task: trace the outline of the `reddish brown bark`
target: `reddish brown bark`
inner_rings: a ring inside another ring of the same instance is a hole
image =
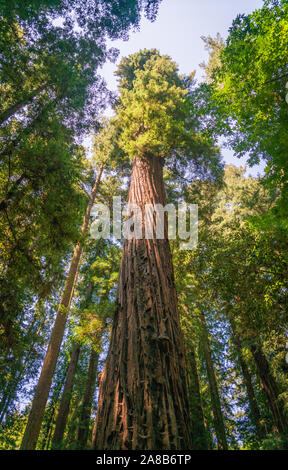
[[[40,431],[44,412],[47,401],[52,380],[54,373],[59,352],[64,333],[69,310],[75,287],[82,250],[83,242],[80,240],[76,245],[62,295],[47,351],[34,397],[28,421],[23,438],[21,447],[23,450],[27,449],[31,450],[35,449]],[[86,234],[89,222],[91,210],[95,200],[103,169],[103,164],[101,164],[96,180],[94,184],[86,210],[81,230],[81,236]]]
[[[191,445],[190,434],[189,411],[186,384],[184,350],[177,306],[177,297],[175,288],[172,262],[166,226],[165,239],[135,239],[125,240],[119,277],[117,300],[118,304],[112,331],[110,346],[107,359],[100,383],[98,410],[93,434],[93,447],[97,449],[189,449]],[[129,204],[137,204],[144,211],[145,204],[165,204],[165,197],[161,159],[153,156],[134,159],[131,182],[128,199]]]

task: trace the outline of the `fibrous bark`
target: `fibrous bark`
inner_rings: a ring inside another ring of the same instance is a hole
[[[166,224],[165,239],[139,239],[133,238],[124,240],[123,252],[118,284],[117,305],[107,360],[100,381],[99,402],[93,438],[93,447],[97,449],[189,449],[191,445],[188,400],[187,396],[183,339],[179,320],[172,262]],[[138,205],[144,214],[145,204],[165,204],[165,196],[163,180],[163,160],[158,157],[145,155],[134,159],[128,203]]]

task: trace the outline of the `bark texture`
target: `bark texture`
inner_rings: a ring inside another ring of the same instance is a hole
[[[66,280],[62,296],[51,335],[49,344],[42,368],[35,394],[33,399],[32,406],[22,442],[21,449],[26,450],[34,450],[36,446],[41,427],[44,412],[47,401],[52,380],[64,333],[69,310],[75,287],[82,250],[83,242],[79,241],[75,248],[69,271]],[[91,209],[94,203],[103,170],[103,163],[99,169],[97,177],[89,199],[81,229],[81,235],[84,236],[86,234],[90,218]]]
[[[167,236],[167,220],[164,239],[134,239],[124,240],[123,252],[118,284],[117,305],[107,360],[100,380],[99,401],[98,410],[93,435],[93,449],[189,449],[191,445],[188,401],[186,384],[184,350],[177,306],[177,299],[170,248]],[[165,196],[163,178],[163,160],[153,156],[145,156],[134,160],[128,200],[129,204],[137,204],[144,211],[145,204],[165,204]]]

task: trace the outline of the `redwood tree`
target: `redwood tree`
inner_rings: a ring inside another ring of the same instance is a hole
[[[97,449],[189,449],[191,445],[189,414],[183,341],[180,326],[172,262],[167,230],[167,219],[165,221],[164,239],[157,239],[154,232],[151,239],[138,239],[132,231],[129,238],[124,240],[122,260],[118,284],[117,305],[107,360],[100,381],[99,402],[93,438],[93,447]],[[120,96],[117,106],[116,122],[119,127],[119,147],[134,160],[128,200],[128,204],[136,204],[142,209],[142,235],[145,231],[144,212],[146,204],[166,204],[163,176],[164,159],[187,154],[187,161],[196,161],[198,156],[204,162],[203,156],[209,145],[193,127],[189,89],[192,85],[192,79],[179,76],[176,64],[167,56],[162,56],[155,50],[144,50],[123,60],[118,69],[120,80]]]

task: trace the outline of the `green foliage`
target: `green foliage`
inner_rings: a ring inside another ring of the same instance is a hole
[[[243,355],[255,374],[255,368],[249,348],[256,342],[262,346],[281,391],[280,397],[281,405],[285,411],[287,380],[283,369],[287,329],[286,299],[287,285],[287,266],[285,254],[287,250],[287,238],[284,233],[273,226],[267,231],[260,233],[255,230],[253,221],[275,204],[269,191],[265,190],[258,179],[243,176],[244,170],[227,165],[222,186],[208,181],[196,181],[186,189],[186,201],[199,203],[199,243],[196,250],[187,252],[178,250],[177,244],[173,243],[173,254],[176,281],[183,327],[187,344],[191,341],[197,346],[199,358],[203,355],[200,341],[201,333],[200,310],[204,311],[209,321],[211,334],[210,341],[217,369],[218,380],[225,408],[226,424],[230,437],[230,446],[235,446],[231,441],[233,434],[236,441],[244,441],[257,448],[259,441],[253,439],[253,425],[249,419],[249,405],[247,405],[247,393],[233,342],[229,343],[231,336],[229,322],[232,318],[242,339]],[[256,394],[267,430],[271,428],[271,417],[266,410],[265,400],[256,384]],[[208,423],[211,409],[204,378],[202,393],[204,412]],[[248,409],[248,420],[243,411]],[[203,370],[198,362],[199,371]]]
[[[127,38],[130,27],[138,28],[142,12],[150,21],[155,19],[159,0],[132,0],[92,1],[32,0],[22,1],[0,2],[0,37],[1,60],[0,83],[0,159],[0,264],[1,408],[0,421],[9,417],[19,399],[31,397],[31,387],[37,375],[51,329],[51,322],[59,301],[65,272],[73,247],[79,238],[79,232],[94,171],[80,142],[88,131],[96,131],[100,128],[99,115],[111,98],[102,79],[97,75],[99,67],[107,60],[115,60],[118,51],[106,47],[107,39]],[[93,160],[94,165],[104,160],[97,154]]]
[[[288,446],[288,440],[287,436],[282,436],[275,434],[269,434],[266,439],[261,443],[260,450],[287,450]]]
[[[262,220],[261,228],[264,229],[274,224],[287,231],[287,150],[287,128],[288,106],[286,101],[288,76],[287,61],[288,43],[287,39],[288,23],[287,17],[288,9],[287,0],[273,2],[265,2],[264,7],[249,15],[239,15],[234,21],[225,45],[222,49],[219,58],[217,41],[212,46],[209,70],[209,77],[213,76],[212,85],[212,98],[220,132],[227,136],[227,141],[239,158],[248,153],[250,164],[258,163],[262,158],[266,163],[266,173],[264,181],[271,192],[277,190],[280,194],[279,200],[271,212],[267,212]],[[215,57],[218,53],[218,60],[215,64]]]
[[[137,155],[153,154],[165,159],[167,166],[177,176],[188,171],[193,178],[205,172],[213,178],[221,175],[222,166],[219,161],[219,149],[215,147],[213,140],[205,131],[198,117],[195,99],[193,72],[189,77],[179,75],[177,66],[168,56],[162,55],[156,50],[144,50],[121,60],[117,73],[119,80],[120,95],[116,105],[116,117],[114,121],[119,133],[117,144],[124,153],[132,159]]]
[[[106,39],[127,39],[130,27],[138,28],[142,12],[151,20],[155,19],[159,0],[80,0],[14,1],[0,1],[0,44],[1,52],[0,97],[1,164],[0,169],[0,324],[1,346],[0,369],[0,449],[18,449],[22,439],[35,383],[50,334],[72,248],[79,238],[79,229],[97,167],[105,164],[104,176],[97,201],[111,205],[113,195],[126,195],[125,184],[132,158],[153,154],[163,159],[168,202],[184,201],[199,205],[199,244],[194,251],[180,251],[178,240],[171,241],[180,314],[187,356],[194,350],[200,398],[197,419],[204,417],[205,445],[214,450],[217,445],[215,410],[204,348],[209,348],[230,449],[287,450],[287,435],[273,432],[275,424],[253,354],[253,347],[261,348],[278,391],[277,404],[287,421],[287,236],[287,102],[288,0],[265,1],[262,8],[249,15],[239,15],[232,24],[227,41],[209,36],[203,38],[211,59],[205,64],[206,82],[196,86],[194,75],[180,76],[176,63],[155,49],[145,49],[122,60],[118,68],[119,96],[115,103],[115,116],[109,121],[100,119],[100,114],[112,98],[98,72],[106,60],[115,60],[118,51],[106,47]],[[71,316],[58,362],[37,448],[49,449],[72,345],[76,342],[81,346],[65,436],[61,448],[76,449],[80,407],[84,392],[90,355],[93,350],[101,355],[100,371],[108,347],[109,333],[113,321],[121,248],[104,240],[94,241],[87,236]],[[238,157],[249,156],[249,165],[266,161],[265,178],[244,177],[246,168],[226,166],[224,174],[216,141],[222,135]],[[247,392],[241,359],[248,368],[264,435],[259,439]],[[89,161],[80,140],[91,130],[94,135],[94,153]],[[235,341],[235,331],[240,339],[240,354]],[[192,378],[191,364],[187,362],[187,376]],[[97,405],[94,397],[91,425]],[[195,396],[190,396],[193,406],[198,406]],[[28,404],[24,411],[19,402]]]
[[[106,60],[114,60],[117,55],[115,49],[107,50],[106,39],[126,38],[131,26],[138,27],[142,12],[151,20],[155,19],[159,1],[115,0],[108,2],[100,0],[88,1],[77,1],[47,0],[40,2],[32,0],[24,1],[0,2],[1,35],[0,108],[1,139],[0,202],[1,221],[0,226],[0,270],[1,310],[0,321],[1,345],[4,350],[15,347],[21,340],[21,313],[35,301],[35,296],[44,299],[56,289],[62,280],[66,258],[78,238],[79,228],[86,203],[85,187],[89,181],[91,172],[85,160],[84,150],[79,143],[87,131],[99,129],[99,114],[105,107],[110,98],[103,81],[96,73]]]
[[[20,411],[16,411],[11,413],[5,423],[5,424],[0,426],[0,450],[14,450],[18,449],[21,443],[22,438],[26,424],[27,424],[28,416],[19,412]]]

